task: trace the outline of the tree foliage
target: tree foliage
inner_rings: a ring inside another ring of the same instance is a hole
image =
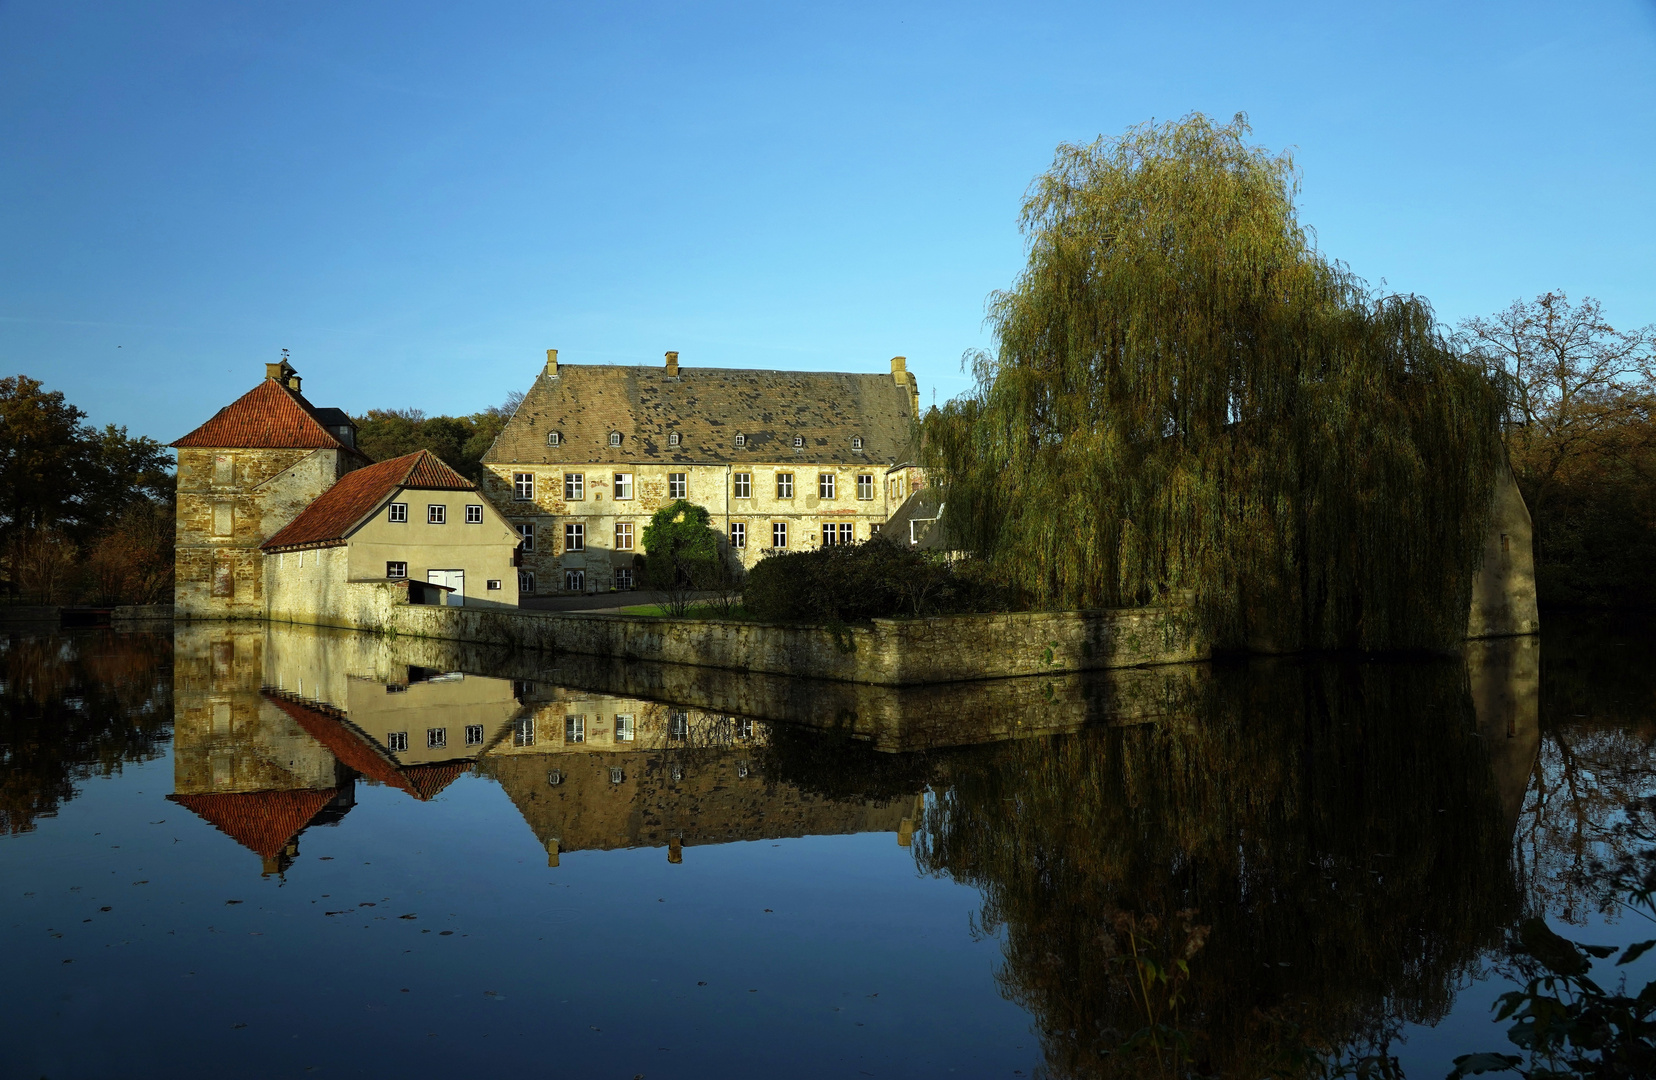
[[[902,615],[915,616],[989,609],[1005,605],[1004,591],[991,587],[969,569],[961,572],[936,553],[916,551],[881,537],[863,544],[827,546],[808,551],[768,554],[750,571],[743,593],[744,607],[757,618],[839,623]]]
[[[687,610],[695,591],[712,586],[725,567],[718,534],[710,526],[711,516],[705,508],[680,499],[658,509],[644,529],[642,538],[646,552],[645,573],[648,584],[663,594],[664,604],[672,614],[681,615]]]
[[[1062,145],[1050,170],[1035,180],[1022,208],[1029,263],[1011,288],[992,297],[989,316],[999,350],[972,358],[977,386],[925,420],[928,462],[945,492],[952,546],[984,555],[1008,581],[1044,605],[1076,607],[1132,605],[1192,588],[1220,645],[1266,640],[1282,647],[1395,647],[1439,644],[1462,635],[1499,455],[1500,394],[1477,366],[1457,358],[1421,297],[1374,295],[1342,266],[1320,255],[1296,213],[1297,176],[1291,158],[1248,144],[1245,118],[1220,126],[1198,114],[1167,125],[1147,124],[1090,145]]]
[[[420,409],[373,409],[353,419],[358,426],[357,446],[377,462],[426,449],[475,482],[481,482],[483,470],[481,460],[521,402],[523,394],[513,391],[503,405],[464,416],[428,416]]]
[[[1490,318],[1471,318],[1460,323],[1458,340],[1500,378],[1510,401],[1505,432],[1514,471],[1535,522],[1538,589],[1543,603],[1656,605],[1656,325],[1623,332],[1609,324],[1599,302],[1589,297],[1574,305],[1563,292],[1550,292],[1528,302],[1518,301]]]

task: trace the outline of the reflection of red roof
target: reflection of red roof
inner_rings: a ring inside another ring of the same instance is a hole
[[[298,517],[262,544],[265,550],[341,541],[374,512],[398,489],[437,490],[475,490],[475,485],[428,451],[422,450],[348,473],[309,505]]]
[[[245,847],[268,859],[276,857],[339,792],[336,788],[230,793],[172,794],[168,799],[182,805]]]
[[[311,703],[294,700],[280,693],[266,689],[262,694],[326,747],[340,763],[369,779],[402,790],[416,799],[426,801],[436,796],[458,776],[471,768],[471,761],[461,761],[400,767],[390,753],[343,717]]]
[[[311,448],[348,449],[317,418],[316,411],[302,395],[274,379],[268,379],[221,410],[203,425],[170,445],[183,448]]]

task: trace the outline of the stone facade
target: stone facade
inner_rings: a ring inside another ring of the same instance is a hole
[[[681,497],[708,510],[734,561],[749,567],[768,550],[807,550],[822,544],[867,541],[924,480],[913,459],[913,425],[918,406],[916,384],[902,357],[894,358],[889,376],[680,368],[674,352],[663,369],[560,364],[550,349],[547,364],[485,460],[485,494],[525,534],[523,593],[591,592],[640,585],[644,529],[655,511]]]

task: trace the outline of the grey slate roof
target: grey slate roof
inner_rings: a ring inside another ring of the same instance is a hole
[[[483,461],[496,464],[731,464],[796,461],[803,464],[894,464],[911,458],[912,403],[907,383],[901,388],[892,375],[682,367],[674,378],[665,367],[559,364],[557,376],[541,373]],[[562,444],[550,447],[547,435],[558,431]],[[851,449],[854,436],[864,439],[860,454]],[[621,446],[610,446],[610,433],[621,433]],[[678,431],[681,445],[669,446],[668,435]],[[747,436],[744,449],[734,444],[738,433]],[[796,451],[792,439],[802,435],[805,445]]]

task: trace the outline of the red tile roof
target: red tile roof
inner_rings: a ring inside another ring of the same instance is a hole
[[[339,794],[336,788],[225,793],[175,794],[166,797],[187,808],[242,845],[268,859],[274,858]]]
[[[338,440],[317,417],[315,408],[300,394],[274,379],[267,379],[221,410],[203,425],[171,444],[174,448],[308,448],[351,449]]]
[[[313,703],[297,700],[285,694],[267,689],[262,692],[264,697],[296,721],[309,734],[323,744],[338,761],[366,778],[401,790],[420,801],[428,801],[439,793],[458,776],[472,767],[470,761],[401,767],[391,754],[345,718]]]
[[[475,490],[475,485],[428,451],[423,450],[349,472],[314,501],[294,520],[267,540],[262,546],[266,550],[342,541],[399,489],[436,490]]]

